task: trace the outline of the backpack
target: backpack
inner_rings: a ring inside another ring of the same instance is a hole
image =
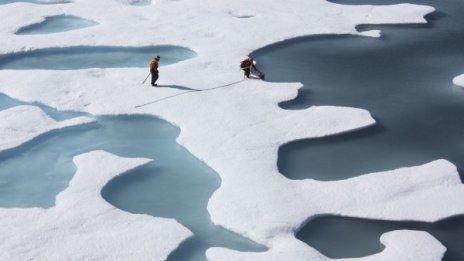
[[[246,59],[242,61],[240,65],[241,68],[247,68],[251,66],[252,65],[252,61],[250,59]]]

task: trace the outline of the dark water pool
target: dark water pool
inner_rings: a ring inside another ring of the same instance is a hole
[[[416,222],[401,222],[372,220],[332,216],[317,219],[311,222],[296,234],[297,238],[309,244],[331,258],[360,257],[374,254],[384,249],[379,240],[382,234],[390,231],[402,229],[413,230],[426,231],[444,244],[448,249],[443,260],[456,261],[464,260],[464,216],[455,217],[431,224]]]
[[[259,62],[269,81],[302,81],[305,86],[299,93],[298,99],[280,104],[287,109],[299,109],[315,105],[331,105],[357,107],[369,110],[379,124],[371,128],[343,135],[314,140],[297,141],[281,147],[278,165],[282,174],[293,179],[339,180],[362,174],[421,164],[440,158],[448,159],[464,170],[464,89],[453,85],[452,78],[464,72],[464,19],[459,10],[464,10],[464,1],[448,0],[437,6],[440,15],[434,14],[429,17],[431,24],[422,26],[372,26],[383,29],[384,35],[380,40],[353,36],[329,36],[304,38],[290,41],[259,50],[252,54]]]
[[[390,26],[367,25],[359,26],[358,30],[382,29],[383,35],[379,40],[347,35],[310,37],[287,41],[257,51],[251,54],[266,73],[267,81],[301,81],[305,86],[301,90],[297,99],[282,103],[281,107],[292,111],[315,105],[328,105],[358,107],[369,110],[377,121],[376,126],[346,134],[319,139],[292,142],[280,148],[278,166],[281,173],[291,179],[315,179],[324,181],[345,179],[363,174],[422,164],[440,158],[446,159],[457,165],[462,179],[464,168],[464,89],[453,85],[452,78],[464,72],[464,1],[456,0],[439,1],[411,1],[415,3],[434,6],[438,11],[426,17],[430,23],[426,25],[412,25]],[[369,255],[380,251],[379,235],[383,232],[406,228],[429,231],[449,249],[444,260],[464,260],[464,218],[458,217],[431,224],[402,222],[392,222],[334,217],[322,217],[308,223],[298,234],[299,238],[330,257],[351,257]],[[391,4],[399,1],[384,1],[340,0],[339,3],[356,4]]]

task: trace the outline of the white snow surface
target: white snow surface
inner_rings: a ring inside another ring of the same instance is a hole
[[[305,223],[321,215],[340,215],[391,220],[433,221],[464,213],[464,208],[459,201],[464,195],[464,190],[454,165],[444,160],[439,160],[420,166],[370,174],[342,181],[322,182],[311,180],[291,181],[279,173],[276,165],[278,148],[283,144],[300,139],[321,137],[354,130],[375,124],[375,120],[364,109],[327,106],[314,106],[307,109],[293,111],[281,109],[277,103],[295,98],[301,83],[272,83],[255,80],[244,80],[238,68],[238,62],[251,51],[273,43],[300,36],[322,34],[356,34],[379,37],[380,31],[357,32],[354,26],[362,24],[399,23],[425,23],[423,16],[433,11],[433,7],[407,4],[376,6],[369,5],[347,6],[316,0],[263,1],[227,0],[188,1],[160,0],[143,7],[129,5],[133,1],[117,0],[84,1],[76,0],[69,4],[39,5],[19,2],[0,6],[0,35],[2,42],[0,54],[52,47],[81,46],[142,46],[166,44],[188,47],[198,54],[195,58],[161,68],[159,84],[189,87],[204,91],[188,91],[172,88],[152,88],[140,85],[148,69],[93,69],[66,71],[38,70],[0,70],[0,91],[20,100],[41,102],[61,110],[75,110],[95,114],[148,114],[158,116],[180,127],[179,143],[218,172],[223,183],[210,200],[208,207],[213,222],[268,246],[269,250],[262,253],[245,253],[217,248],[207,250],[209,260],[329,260],[314,249],[295,239],[294,234]],[[56,207],[48,209],[0,209],[0,227],[5,239],[0,247],[4,259],[68,259],[68,255],[91,259],[163,260],[176,246],[191,234],[175,221],[125,213],[101,200],[100,189],[112,177],[147,161],[143,159],[125,159],[103,152],[92,152],[75,158],[78,170],[70,186],[57,197]],[[440,260],[445,248],[425,232],[395,231],[383,235],[380,240],[387,248],[379,254],[360,259],[371,260]],[[15,31],[24,26],[42,21],[47,17],[62,14],[75,15],[98,22],[96,26],[51,35],[14,35]]]
[[[66,190],[57,195],[56,206],[46,209],[35,208],[29,209],[0,209],[0,219],[2,223],[0,230],[2,237],[0,260],[164,260],[171,251],[177,247],[178,242],[191,235],[191,232],[172,220],[143,215],[136,215],[119,210],[105,201],[101,196],[101,189],[112,178],[126,171],[149,162],[149,159],[137,158],[131,159],[118,157],[103,151],[94,151],[74,157],[74,162],[78,169]]]
[[[380,242],[385,248],[382,252],[366,257],[358,258],[336,259],[329,259],[319,254],[313,249],[304,247],[304,243],[292,237],[275,238],[275,246],[270,251],[259,253],[244,253],[222,248],[212,248],[208,250],[208,257],[212,260],[229,260],[252,261],[258,260],[275,261],[287,260],[298,261],[304,261],[309,260],[313,261],[324,260],[354,261],[365,260],[374,261],[391,260],[406,261],[415,260],[430,261],[441,260],[446,250],[442,244],[428,233],[420,231],[404,230],[399,230],[385,233],[381,236]],[[311,259],[306,258],[310,255]]]
[[[453,83],[456,85],[461,86],[459,87],[464,87],[464,74],[457,76],[453,79]]]
[[[68,127],[90,123],[95,121],[94,119],[87,117],[78,117],[71,119],[57,122],[51,118],[39,108],[34,106],[17,106],[6,110],[0,111],[0,118],[2,119],[0,123],[0,150],[10,149],[18,146],[38,136],[51,131]]]

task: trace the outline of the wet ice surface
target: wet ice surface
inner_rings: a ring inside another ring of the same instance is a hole
[[[282,103],[282,107],[289,109],[299,109],[314,105],[328,105],[347,106],[368,109],[378,123],[368,129],[321,139],[298,141],[282,146],[279,151],[278,169],[286,176],[293,179],[340,180],[363,174],[421,164],[440,158],[449,160],[458,166],[462,180],[464,167],[464,90],[453,85],[452,79],[464,71],[464,17],[459,13],[464,7],[464,2],[455,0],[443,1],[414,1],[421,4],[429,4],[437,8],[437,12],[427,17],[432,24],[420,26],[359,26],[359,31],[382,28],[383,34],[380,40],[351,36],[334,36],[312,37],[289,41],[253,53],[270,81],[302,81],[305,86],[296,100]],[[322,217],[310,222],[298,234],[299,238],[328,256],[336,258],[365,256],[381,251],[379,238],[382,233],[400,229],[411,229],[428,231],[444,244],[448,249],[444,260],[464,260],[463,234],[464,220],[461,216],[432,224],[420,223],[378,221],[337,217]],[[362,4],[387,3],[386,1],[338,1],[342,3]],[[275,66],[275,61],[279,61],[279,67]]]
[[[220,186],[220,179],[216,173],[175,142],[179,132],[177,128],[157,118],[145,116],[107,117],[97,117],[98,124],[90,126],[81,126],[43,136],[13,150],[0,153],[0,207],[50,207],[54,205],[55,195],[66,188],[76,169],[72,161],[73,156],[94,150],[104,150],[125,157],[143,157],[156,159],[153,162],[131,171],[109,183],[103,192],[103,196],[111,203],[124,210],[135,213],[142,213],[163,217],[174,218],[194,232],[195,236],[184,243],[170,256],[169,260],[204,260],[206,249],[213,246],[222,246],[240,250],[252,251],[264,250],[265,248],[211,223],[206,207],[209,196]],[[0,98],[0,104],[4,108],[24,104],[3,95]],[[53,109],[42,106],[46,111],[53,111]],[[53,114],[61,114],[57,110]]]
[[[77,29],[93,26],[99,24],[93,21],[70,15],[61,15],[59,16],[47,17],[42,23],[34,24],[20,28],[15,34],[21,35],[36,34],[46,34],[64,32]]]
[[[192,51],[185,48],[173,46],[161,45],[163,46],[133,47],[111,47],[107,46],[93,47],[83,47],[49,48],[3,55],[0,56],[0,69],[22,69],[20,70],[30,69],[69,70],[91,68],[110,68],[133,67],[147,67],[147,57],[151,57],[155,54],[159,54],[162,58],[160,62],[160,66],[171,64],[183,60],[194,57],[196,54]]]

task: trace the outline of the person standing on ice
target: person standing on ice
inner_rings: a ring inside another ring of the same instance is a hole
[[[244,71],[244,75],[248,78],[250,78],[251,67],[258,71],[254,64],[254,62],[252,58],[248,57],[245,60],[241,61],[240,68]]]
[[[158,68],[159,64],[160,56],[157,56],[153,58],[150,63],[150,72],[152,77],[151,78],[151,84],[153,87],[157,86],[156,82],[159,76],[159,73]]]
[[[245,60],[241,61],[240,67],[244,72],[245,77],[250,78],[251,69],[253,68],[254,70],[258,72],[258,77],[262,80],[264,80],[264,73],[258,70],[255,65],[255,61],[252,58],[248,57]]]

